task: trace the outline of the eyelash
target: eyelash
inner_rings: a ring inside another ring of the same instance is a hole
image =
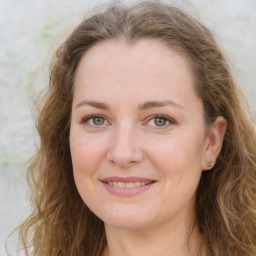
[[[159,114],[158,114],[150,117],[146,123],[150,123],[148,122],[158,119],[156,118],[161,119],[168,122],[168,124],[167,125],[159,126],[155,125],[155,127],[159,127],[157,128],[162,129],[170,126],[171,125],[177,124],[177,122],[173,119],[165,115]],[[99,118],[103,119],[104,123],[107,122],[108,122],[104,115],[91,115],[82,119],[81,123],[86,125],[90,127],[98,129],[102,127],[105,124],[101,125],[91,124],[89,123],[90,119],[93,120],[93,118]]]
[[[155,127],[159,127],[157,128],[162,129],[170,126],[171,125],[177,124],[177,122],[173,119],[165,115],[159,114],[155,115],[154,115],[149,118],[147,122],[148,124],[151,121],[153,121],[157,119],[161,119],[168,122],[169,123],[162,126],[159,126],[155,125]]]
[[[107,122],[106,118],[102,115],[92,115],[88,116],[82,119],[81,123],[93,128],[102,128],[100,127],[104,125],[95,125],[89,124],[90,119],[93,120],[93,118],[100,118],[104,120],[104,123]]]

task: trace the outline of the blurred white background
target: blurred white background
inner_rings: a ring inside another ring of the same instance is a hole
[[[46,0],[42,1],[36,0],[0,0],[0,137],[0,256],[5,256],[4,244],[7,236],[11,231],[26,215],[29,211],[29,205],[27,201],[26,180],[25,182],[26,162],[33,152],[36,136],[33,119],[33,101],[38,90],[47,84],[48,65],[51,55],[56,47],[61,43],[74,26],[79,23],[86,12],[96,4],[109,1],[85,0]],[[255,122],[256,102],[256,0],[250,0],[192,0],[187,2],[191,3],[193,7],[185,7],[193,10],[200,18],[214,33],[218,42],[225,51],[237,79],[243,88],[252,110],[252,114]],[[11,239],[9,243],[11,255],[16,255],[16,239]],[[181,1],[175,0],[179,5]]]

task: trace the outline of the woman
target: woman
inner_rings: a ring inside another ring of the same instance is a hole
[[[28,173],[35,210],[20,227],[20,236],[27,255],[101,255],[105,256],[126,255],[153,255],[252,256],[256,254],[256,139],[254,127],[244,108],[244,101],[222,53],[208,29],[178,8],[157,1],[145,1],[132,6],[116,4],[85,19],[73,32],[58,50],[51,66],[49,85],[38,120],[37,128],[42,143],[31,163]]]

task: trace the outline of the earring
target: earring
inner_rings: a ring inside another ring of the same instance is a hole
[[[212,167],[213,163],[212,161],[207,161],[206,165],[208,166],[206,167]]]

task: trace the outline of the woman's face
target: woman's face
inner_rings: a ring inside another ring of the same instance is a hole
[[[119,40],[100,42],[85,53],[78,67],[75,80],[70,137],[70,145],[75,183],[84,202],[106,225],[118,228],[131,229],[151,228],[175,221],[185,221],[193,217],[195,197],[195,192],[198,185],[202,170],[207,169],[206,164],[209,153],[210,137],[206,134],[204,124],[202,102],[193,89],[193,81],[189,65],[185,57],[170,49],[160,42],[153,40],[142,40],[132,44]]]

